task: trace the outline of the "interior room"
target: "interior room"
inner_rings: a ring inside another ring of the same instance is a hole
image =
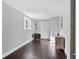
[[[71,32],[71,0],[2,0],[2,58],[5,59],[70,59],[71,57],[71,50],[70,46],[71,47],[70,43],[71,35],[70,36]]]

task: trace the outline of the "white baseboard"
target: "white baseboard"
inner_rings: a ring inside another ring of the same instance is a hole
[[[66,56],[68,56],[68,54],[66,50],[65,51]]]
[[[67,51],[65,49],[65,53],[67,56]]]
[[[70,59],[70,54],[68,54],[68,53],[65,49],[65,53],[67,57],[67,59]]]
[[[3,58],[9,55],[18,49],[25,45],[33,40],[34,39],[31,39],[29,40],[24,43],[23,43],[20,45],[14,48],[7,52],[6,53],[2,54],[2,58]]]

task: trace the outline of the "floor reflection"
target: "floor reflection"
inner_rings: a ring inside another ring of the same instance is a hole
[[[55,38],[51,36],[49,43],[49,50],[50,56],[55,57],[56,55],[55,43]]]

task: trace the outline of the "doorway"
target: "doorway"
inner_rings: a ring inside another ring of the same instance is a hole
[[[50,39],[50,25],[49,20],[37,20],[36,22],[37,24],[36,29],[36,33],[40,33],[41,34],[41,38],[44,39]]]
[[[49,27],[49,21],[40,21],[40,28],[41,38],[48,39],[50,38],[50,34]]]

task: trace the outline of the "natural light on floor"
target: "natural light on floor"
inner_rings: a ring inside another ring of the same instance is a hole
[[[49,50],[51,54],[49,54],[55,56],[56,54],[55,43],[55,37],[54,37],[51,35],[50,37],[49,48],[52,48]],[[51,52],[53,49],[53,53]]]

